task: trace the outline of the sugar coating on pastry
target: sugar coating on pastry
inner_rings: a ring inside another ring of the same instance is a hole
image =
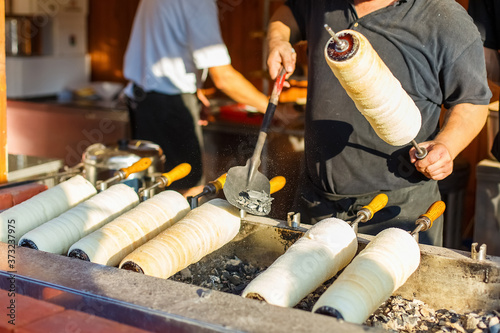
[[[355,232],[345,221],[335,218],[328,218],[315,224],[281,256],[269,267],[250,282],[241,295],[244,297],[261,299],[271,304],[286,307],[292,307],[327,280],[331,278],[349,263],[356,253],[358,244]]]
[[[329,42],[325,48],[325,58],[329,66],[355,104],[357,108],[366,118],[379,137],[390,145],[401,146],[410,143],[417,135],[420,130],[422,121],[420,112],[414,102],[401,85],[400,81],[395,77],[373,48],[365,36],[356,31],[350,30],[343,30],[336,35],[350,34],[359,43],[357,52],[351,57],[339,60],[331,58],[328,54]]]
[[[57,217],[26,233],[20,240],[20,245],[28,241],[35,245],[37,249],[47,252],[59,254],[66,254],[70,246],[83,237],[98,229],[115,218],[134,207],[140,202],[137,194],[132,187],[122,184],[116,184],[90,198],[65,212]]]
[[[16,245],[20,238],[29,231],[58,216],[69,209],[96,194],[97,192],[94,186],[81,175],[77,175],[47,190],[36,195],[25,201],[6,210],[0,214],[0,241],[5,243],[9,240],[14,241]],[[9,220],[11,225],[15,227],[15,232],[9,235],[8,230]]]
[[[322,307],[327,306],[340,312],[344,319],[349,322],[360,324],[364,323],[369,316],[401,286],[402,286],[418,267],[420,262],[420,252],[418,244],[408,232],[398,228],[389,228],[379,233],[367,246],[364,250],[359,253],[318,300],[313,308],[313,312]]]
[[[183,218],[190,210],[189,202],[179,193],[175,191],[168,190],[162,192],[143,202],[134,208],[123,214],[104,226],[81,239],[71,246],[68,252],[69,256],[73,252],[76,256],[83,254],[92,262],[112,266],[117,266],[125,256]]]
[[[128,269],[133,267],[147,275],[163,278],[167,278],[228,243],[236,236],[239,231],[241,222],[238,210],[224,199],[213,199],[194,209],[178,222],[125,257],[120,264],[120,268]]]

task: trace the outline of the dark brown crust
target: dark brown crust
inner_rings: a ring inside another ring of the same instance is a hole
[[[267,302],[262,296],[256,293],[249,293],[244,297],[246,298],[253,299],[261,301]]]
[[[333,317],[339,319],[344,319],[341,313],[337,310],[329,306],[323,306],[319,308],[313,313],[316,313]]]
[[[87,254],[83,251],[79,249],[74,249],[67,255],[70,257],[76,258],[82,260],[91,262]]]
[[[140,266],[135,263],[131,261],[127,261],[120,267],[121,269],[133,271],[139,273],[144,274],[144,272]]]
[[[26,239],[23,239],[19,244],[19,246],[24,247],[30,248],[33,249],[38,250],[38,248],[34,242],[30,240]]]
[[[346,50],[339,53],[336,48],[336,43],[333,41],[328,44],[327,52],[330,59],[334,61],[343,61],[347,60],[351,58],[358,52],[359,48],[359,43],[358,39],[353,36],[353,35],[349,33],[343,32],[338,35],[339,38],[348,42],[348,46]]]

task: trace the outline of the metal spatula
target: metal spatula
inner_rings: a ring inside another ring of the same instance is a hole
[[[266,140],[269,127],[278,103],[279,96],[282,90],[286,74],[286,70],[282,67],[279,74],[276,79],[270,99],[263,120],[256,145],[252,157],[248,159],[246,165],[234,167],[228,171],[225,185],[223,189],[226,200],[234,206],[251,214],[258,215],[265,215],[269,214],[271,208],[270,185],[268,178],[258,171],[261,161],[261,155],[264,144]]]

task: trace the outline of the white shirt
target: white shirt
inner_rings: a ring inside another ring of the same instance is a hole
[[[154,91],[168,94],[195,93],[202,80],[203,69],[230,64],[231,62],[227,49],[222,39],[219,26],[217,5],[215,0],[142,0],[137,11],[124,61],[124,76],[129,80],[136,83],[146,91]]]

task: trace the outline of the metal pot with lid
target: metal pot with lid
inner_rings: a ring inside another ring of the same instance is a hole
[[[136,140],[130,141],[124,140],[120,140],[120,142],[114,145],[105,145],[101,143],[94,144],[88,147],[83,154],[82,159],[84,166],[85,176],[89,181],[95,185],[99,180],[103,181],[112,177],[116,171],[130,166],[145,156],[152,159],[152,164],[147,170],[130,175],[127,179],[133,179],[137,178],[144,182],[149,181],[155,173],[162,173],[165,159],[162,149],[158,145],[148,141]]]

